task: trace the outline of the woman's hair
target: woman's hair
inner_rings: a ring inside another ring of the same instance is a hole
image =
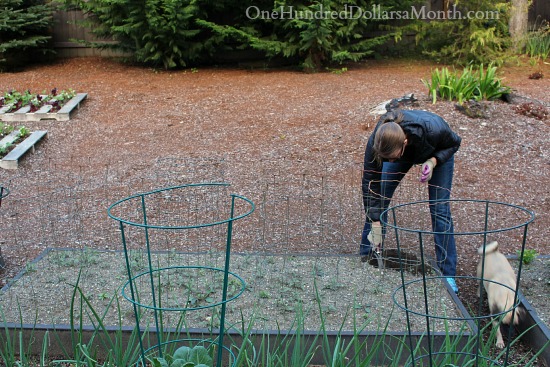
[[[390,154],[403,147],[406,136],[399,124],[403,119],[403,113],[398,110],[389,112],[381,117],[381,123],[375,135],[373,149],[375,158],[378,163],[382,163],[382,157],[388,157]]]

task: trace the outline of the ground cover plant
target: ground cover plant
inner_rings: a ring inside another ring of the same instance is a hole
[[[516,106],[515,111],[519,114],[535,118],[541,120],[546,120],[550,114],[548,108],[543,105],[536,103],[530,102],[526,102]]]

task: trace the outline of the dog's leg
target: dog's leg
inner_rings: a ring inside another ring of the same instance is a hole
[[[500,330],[500,324],[497,320],[493,320],[493,327],[496,327],[496,347],[502,349],[505,347],[502,334]]]
[[[378,264],[378,268],[381,270],[385,269],[384,268],[384,264],[383,255],[382,251],[378,248],[376,248],[372,253],[372,254],[376,259]]]

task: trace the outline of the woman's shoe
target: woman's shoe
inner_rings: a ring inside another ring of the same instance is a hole
[[[459,292],[459,290],[454,278],[455,277],[446,277],[446,280],[450,287],[451,287],[455,294],[458,294]]]

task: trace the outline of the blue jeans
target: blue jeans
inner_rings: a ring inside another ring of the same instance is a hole
[[[437,261],[444,276],[456,276],[456,271],[457,257],[453,222],[450,209],[450,196],[454,171],[454,157],[451,157],[448,161],[435,167],[430,181],[428,187],[430,200],[438,200],[429,204],[433,233],[434,231],[434,238]],[[391,162],[384,162],[382,167],[381,184],[382,205],[384,210],[388,208],[392,197],[397,187],[402,179],[412,166],[410,163]],[[364,226],[360,248],[360,255],[368,255],[372,250],[372,244],[368,241],[367,236],[371,229],[371,220],[367,217]],[[383,221],[387,223],[387,218],[384,216]]]

